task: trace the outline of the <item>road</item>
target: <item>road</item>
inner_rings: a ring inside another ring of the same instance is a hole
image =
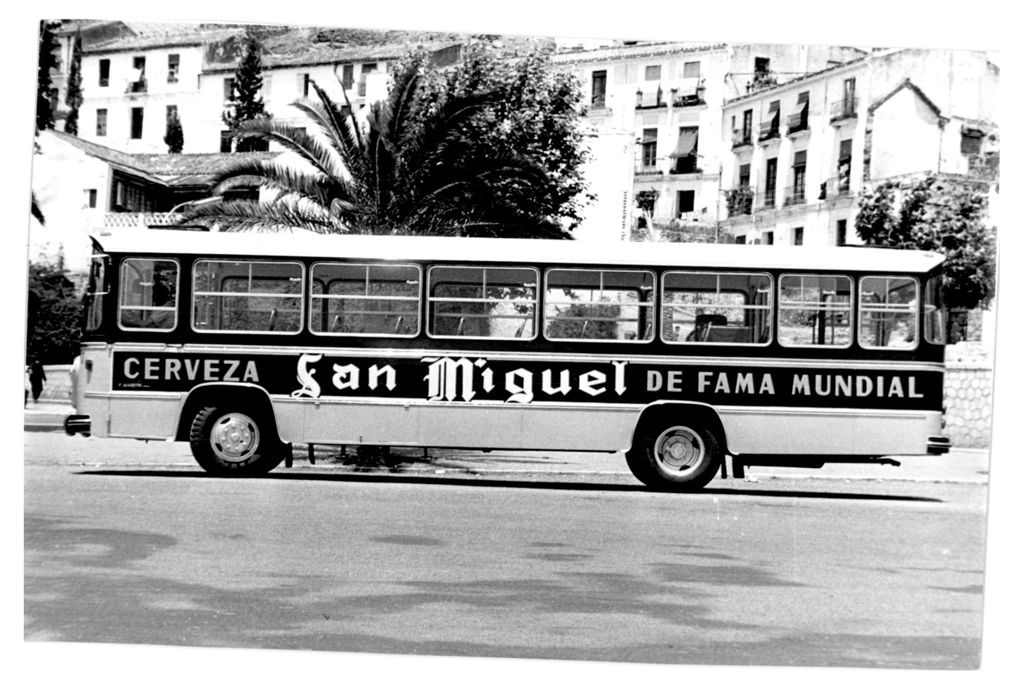
[[[266,478],[241,481],[204,477],[187,462],[185,446],[77,439],[26,433],[25,501],[25,639],[446,655],[694,664],[976,668],[980,661],[986,484],[822,481],[793,479],[717,481],[701,495],[650,493],[626,475],[520,476],[495,474],[482,478],[397,473],[356,474],[334,467],[281,468]]]

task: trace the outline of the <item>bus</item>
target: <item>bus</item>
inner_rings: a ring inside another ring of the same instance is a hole
[[[890,456],[942,454],[951,447],[943,425],[944,323],[941,293],[943,256],[930,252],[861,247],[826,248],[648,243],[609,245],[553,240],[320,235],[306,232],[201,232],[178,229],[129,229],[96,236],[84,306],[81,353],[73,368],[73,414],[64,421],[67,434],[188,442],[199,467],[219,476],[260,476],[288,459],[295,444],[623,453],[629,469],[643,484],[660,490],[687,491],[704,488],[716,475],[743,477],[744,468],[759,465],[819,468],[830,462],[894,462]]]

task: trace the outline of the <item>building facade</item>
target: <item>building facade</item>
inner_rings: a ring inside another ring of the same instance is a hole
[[[858,194],[873,181],[936,174],[973,176],[984,151],[998,143],[994,109],[998,70],[983,53],[940,50],[887,50],[728,100],[723,110],[723,133],[719,148],[723,149],[721,227],[723,234],[741,243],[829,246],[860,243],[854,230]]]

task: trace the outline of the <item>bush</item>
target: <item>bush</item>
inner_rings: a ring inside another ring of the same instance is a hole
[[[81,300],[72,282],[68,280],[60,266],[45,263],[29,263],[29,292],[27,325],[26,363],[36,359],[45,364],[69,364],[79,353],[81,330]]]

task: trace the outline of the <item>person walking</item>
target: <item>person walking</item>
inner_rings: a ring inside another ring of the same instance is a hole
[[[30,372],[29,377],[31,386],[32,396],[34,404],[38,402],[39,397],[43,389],[43,385],[46,380],[46,376],[43,367],[38,360],[34,360],[30,366]]]

